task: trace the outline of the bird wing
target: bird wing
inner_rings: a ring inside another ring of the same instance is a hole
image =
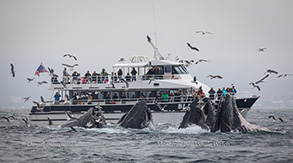
[[[37,105],[38,108],[40,108],[40,104],[38,102],[34,101],[32,102]]]
[[[147,35],[147,41],[150,42],[151,42],[151,38]]]
[[[72,56],[76,61],[77,59],[75,56]]]
[[[75,64],[71,67],[78,66],[78,64],[77,64]]]
[[[62,63],[63,66],[72,67],[70,65]]]
[[[199,51],[199,49],[195,47],[190,45],[190,43],[187,43],[188,47],[189,47],[194,50]]]

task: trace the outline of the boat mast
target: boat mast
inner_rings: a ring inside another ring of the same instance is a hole
[[[158,48],[152,43],[151,39],[147,34],[147,41],[150,43],[154,50],[154,59],[157,60],[164,60],[164,58],[160,53],[158,50]]]

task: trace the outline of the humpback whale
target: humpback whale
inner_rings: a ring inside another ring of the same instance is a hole
[[[106,121],[101,109],[99,107],[97,113],[96,112],[94,108],[89,108],[89,110],[77,119],[75,121],[67,123],[68,124],[61,125],[62,128],[67,127],[71,127],[76,126],[88,128],[101,128],[105,127],[106,123]]]
[[[270,131],[269,129],[255,125],[251,124],[245,120],[239,112],[236,103],[235,99],[229,94],[225,95],[227,96],[221,98],[221,99],[217,105],[216,110],[213,106],[212,102],[207,98],[203,100],[205,103],[203,109],[200,109],[200,105],[198,104],[198,100],[196,100],[190,105],[190,109],[187,110],[179,127],[180,128],[185,128],[192,124],[200,125],[204,129],[206,129],[212,132],[216,132],[218,131],[223,132],[227,132],[236,131],[241,132],[264,131]]]
[[[119,125],[125,128],[129,128],[142,129],[148,126],[152,120],[152,115],[150,110],[147,106],[146,102],[144,101],[139,101],[141,102],[137,102],[127,113],[122,116],[118,122]]]

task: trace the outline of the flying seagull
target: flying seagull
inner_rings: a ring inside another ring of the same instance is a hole
[[[31,96],[26,97],[24,99],[24,103],[28,101],[29,101]]]
[[[126,88],[129,88],[129,84],[125,79],[121,78],[118,79],[126,84]],[[115,88],[114,86],[113,88]]]
[[[38,103],[39,102],[34,101],[32,102],[37,105],[37,110],[40,110],[44,108]]]
[[[193,50],[199,51],[199,49],[190,45],[191,44],[187,43],[188,47],[192,49]]]
[[[208,34],[213,34],[211,32],[205,31],[197,31],[195,32],[203,35]]]
[[[253,88],[257,88],[259,92],[261,90],[259,86],[252,82],[248,84],[253,86]]]
[[[71,68],[72,71],[74,67],[79,65],[77,64],[71,65],[62,63],[62,65],[67,67]]]
[[[28,82],[29,83],[35,79],[35,77],[31,78],[27,78]]]
[[[125,58],[120,58],[118,62],[124,62],[125,60]]]
[[[15,77],[15,72],[17,71],[14,70],[14,66],[11,62],[10,67],[11,65],[11,72],[10,72],[12,75],[12,77]]]
[[[219,75],[210,75],[206,76],[211,78],[210,79],[218,78],[219,79],[223,79],[223,77]]]
[[[6,119],[8,121],[6,122],[10,122],[9,118],[4,116],[0,118],[1,119]]]
[[[256,82],[255,83],[255,84],[262,83],[264,82],[264,78],[265,79],[270,76],[269,75],[268,73],[267,75],[263,77],[263,78]]]
[[[54,69],[48,67],[49,73],[51,75],[55,74],[54,73]]]
[[[272,118],[275,123],[276,119],[274,115],[269,115],[268,118]]]
[[[284,78],[288,76],[293,76],[293,74],[282,74],[278,76],[278,78],[283,77]]]
[[[68,56],[70,58],[74,58],[77,62],[77,58],[73,55],[69,54],[66,54],[62,56],[64,57]]]
[[[269,69],[265,72],[272,74],[270,73],[278,74],[278,72],[274,70],[270,69]]]
[[[259,51],[257,52],[263,52],[268,48],[259,48],[255,50]]]
[[[210,62],[204,59],[200,59],[196,62],[194,63],[197,64],[200,62]]]
[[[22,119],[25,123],[26,127],[29,127],[30,126],[29,121],[27,117],[22,117]]]
[[[150,83],[155,79],[151,78],[150,77],[149,82],[148,84],[152,84]]]
[[[48,84],[48,82],[46,81],[42,81],[37,83],[39,84],[37,86],[44,84]]]
[[[195,75],[192,82],[198,84],[196,76]]]

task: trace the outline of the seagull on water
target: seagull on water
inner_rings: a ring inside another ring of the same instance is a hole
[[[187,43],[188,47],[192,49],[193,50],[199,51],[199,49],[195,47],[190,45],[190,43]]]
[[[63,57],[67,57],[68,56],[70,58],[74,58],[77,62],[77,58],[73,55],[69,54],[65,54],[64,56],[63,54]]]
[[[15,72],[17,71],[14,70],[14,66],[11,62],[10,67],[11,65],[11,72],[10,72],[12,75],[12,77],[15,77]]]
[[[22,119],[25,123],[26,127],[29,127],[30,125],[29,121],[27,117],[22,117]]]

